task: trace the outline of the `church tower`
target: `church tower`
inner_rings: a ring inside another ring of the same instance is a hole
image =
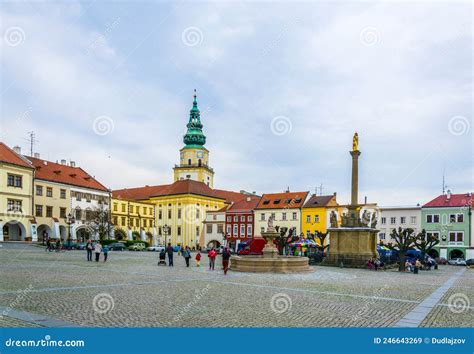
[[[214,173],[213,169],[209,167],[209,152],[204,146],[206,138],[202,130],[203,126],[200,119],[200,112],[197,103],[196,89],[194,93],[193,107],[190,111],[189,121],[187,125],[187,131],[183,139],[185,145],[180,151],[180,164],[174,166],[174,181],[188,179],[203,182],[213,189],[213,181]]]

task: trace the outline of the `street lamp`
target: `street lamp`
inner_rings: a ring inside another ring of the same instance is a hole
[[[74,216],[72,213],[72,211],[70,211],[70,212],[67,216],[65,221],[68,226],[68,242],[69,246],[71,242],[71,228],[72,226],[75,222],[76,221]]]
[[[165,224],[163,227],[163,231],[165,236],[165,247],[167,243],[167,238],[170,228],[169,226]]]

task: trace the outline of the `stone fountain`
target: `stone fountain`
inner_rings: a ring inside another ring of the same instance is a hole
[[[309,266],[309,260],[307,257],[293,256],[287,256],[279,255],[278,249],[275,246],[274,241],[281,235],[273,225],[273,220],[270,216],[267,229],[261,233],[266,242],[262,255],[231,256],[231,268],[230,269],[234,271],[245,272],[268,273],[296,273],[311,272],[315,270]]]

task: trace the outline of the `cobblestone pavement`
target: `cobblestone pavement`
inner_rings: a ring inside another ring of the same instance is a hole
[[[208,271],[206,254],[202,268],[184,266],[184,259],[175,255],[175,268],[157,266],[157,252],[111,252],[107,263],[87,262],[85,251],[73,251],[61,253],[45,252],[43,248],[32,245],[3,243],[0,253],[0,306],[83,326],[114,327],[356,327],[391,327],[448,280],[460,268],[452,266],[442,266],[436,271],[423,271],[417,275],[392,271],[378,271],[317,267],[314,273],[297,275],[234,273],[224,276],[218,261],[215,271]],[[420,326],[433,327],[441,326],[466,327],[471,325],[474,312],[474,270],[468,269],[453,285],[422,322]],[[5,310],[0,319],[0,326],[33,326],[36,324],[14,318]]]

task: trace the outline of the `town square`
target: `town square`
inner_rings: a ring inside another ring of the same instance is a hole
[[[333,354],[472,353],[474,313],[474,164],[472,106],[472,1],[260,1],[76,0],[70,1],[16,0],[0,2],[0,304],[0,354],[40,352],[129,353],[329,353]]]

